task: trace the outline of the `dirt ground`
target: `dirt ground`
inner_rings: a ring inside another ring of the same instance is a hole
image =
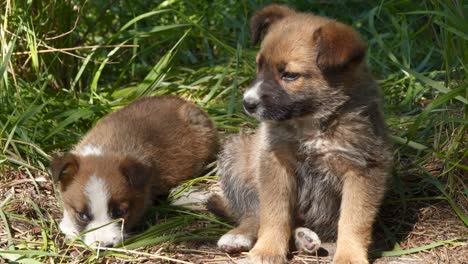
[[[375,233],[374,244],[371,251],[378,249],[391,250],[394,242],[398,242],[402,250],[424,246],[438,241],[456,239],[454,243],[449,243],[412,254],[395,257],[381,257],[374,259],[374,263],[468,263],[468,229],[457,216],[446,201],[423,201],[408,203],[405,209],[399,204],[388,204],[384,205],[377,221]],[[12,212],[22,215],[27,218],[41,218],[59,220],[61,215],[59,204],[56,199],[54,189],[47,175],[34,175],[37,189],[31,177],[26,174],[14,171],[0,172],[0,207],[6,212]],[[116,258],[106,259],[102,263],[169,263],[169,261],[160,259],[165,257],[191,263],[235,263],[244,255],[230,256],[217,250],[215,242],[203,242],[199,241],[166,245],[158,245],[142,251],[136,250],[130,252],[134,257],[131,261]],[[33,226],[20,219],[8,218],[8,224],[12,229],[14,245],[20,245],[22,240],[26,239],[30,241],[42,231],[40,226]],[[310,256],[293,253],[290,263],[331,263],[331,256]],[[5,229],[4,221],[0,217],[0,249],[7,249],[8,234]],[[460,208],[466,212],[468,205],[467,197],[461,197],[457,202]],[[42,215],[38,216],[38,210],[31,207],[27,201],[31,199],[36,202]],[[78,247],[70,251],[72,256],[76,254],[83,254],[83,249]],[[62,234],[56,234],[56,239],[63,239]]]

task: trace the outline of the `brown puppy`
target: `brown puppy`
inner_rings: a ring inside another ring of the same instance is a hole
[[[108,115],[98,122],[73,149],[71,153],[53,160],[51,169],[54,180],[58,181],[64,209],[60,230],[70,237],[75,237],[81,232],[100,227],[96,230],[85,234],[82,238],[88,245],[112,246],[120,242],[125,233],[137,223],[153,198],[166,194],[179,183],[201,173],[207,163],[215,158],[217,147],[216,132],[212,122],[206,113],[194,104],[173,96],[143,98],[119,110]],[[124,219],[123,223],[108,223],[117,219]]]
[[[305,228],[295,229],[296,244],[312,252],[316,247],[313,230],[324,240],[337,239],[337,248],[333,263],[367,263],[367,249],[370,241],[372,225],[383,196],[392,156],[386,141],[384,120],[380,109],[379,92],[364,60],[366,50],[365,45],[359,36],[351,27],[327,18],[297,12],[285,6],[271,5],[255,13],[249,24],[254,42],[262,41],[257,57],[257,78],[244,94],[244,107],[247,112],[262,122],[254,135],[241,134],[230,139],[224,147],[219,159],[219,166],[224,197],[212,197],[209,204],[213,209],[222,210],[225,205],[229,214],[238,220],[239,226],[226,234],[219,240],[218,247],[229,252],[250,250],[249,259],[255,263],[285,263],[288,251],[288,244],[297,222],[302,221]]]

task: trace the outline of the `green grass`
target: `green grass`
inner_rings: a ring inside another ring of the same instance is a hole
[[[245,115],[240,104],[242,91],[255,77],[255,48],[249,42],[247,22],[252,11],[271,2],[250,0],[238,1],[169,1],[13,1],[7,0],[0,3],[0,227],[0,249],[0,257],[14,259],[21,263],[34,263],[50,261],[69,262],[72,245],[64,242],[58,231],[55,212],[43,207],[42,202],[16,194],[8,198],[7,185],[18,172],[31,188],[31,195],[43,194],[42,183],[37,179],[46,174],[50,157],[59,151],[66,151],[101,117],[141,96],[171,94],[183,96],[202,106],[213,118],[222,135],[238,132],[241,127],[255,127],[255,121]],[[468,4],[463,1],[392,1],[371,1],[287,1],[292,7],[331,17],[354,26],[366,40],[369,48],[368,59],[384,93],[387,119],[395,145],[395,164],[393,182],[390,193],[385,202],[399,208],[397,218],[402,220],[416,201],[445,201],[466,227],[468,222],[466,203],[467,199],[468,151],[467,129],[468,123]],[[168,207],[154,208],[166,216],[165,220],[131,239],[127,249],[148,249],[165,241],[214,240],[228,227],[206,214]],[[400,255],[422,251],[429,247],[462,242],[458,236],[453,240],[435,241],[430,245],[404,250],[397,246],[394,251],[377,253],[377,255]],[[96,251],[77,256],[83,262],[95,262],[105,257],[132,258],[132,254],[114,251],[103,253],[96,260]],[[391,226],[382,224],[389,242],[397,244],[402,222]],[[20,235],[18,224],[41,227],[37,233]],[[28,214],[14,209],[18,203],[31,210]],[[199,222],[204,225],[189,229],[185,228]]]

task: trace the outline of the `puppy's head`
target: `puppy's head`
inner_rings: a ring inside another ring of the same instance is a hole
[[[346,100],[348,91],[346,87],[350,79],[356,76],[365,55],[365,45],[357,33],[350,27],[338,22],[322,17],[297,12],[287,7],[278,5],[271,5],[256,12],[250,20],[250,30],[254,43],[261,41],[261,47],[256,57],[257,67],[257,78],[244,94],[244,107],[247,112],[260,120],[268,120],[281,121],[312,114],[317,116],[326,115]]]
[[[81,237],[87,245],[112,246],[120,242],[127,232],[140,218],[147,201],[148,186],[147,182],[152,172],[144,165],[139,162],[129,158],[98,156],[81,156],[69,154],[64,156],[55,158],[52,162],[51,169],[54,181],[58,183],[59,190],[63,201],[63,218],[60,224],[60,228],[68,237],[75,237],[84,232],[89,231]],[[115,221],[119,219],[123,221]]]

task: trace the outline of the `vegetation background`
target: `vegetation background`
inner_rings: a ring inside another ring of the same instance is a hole
[[[0,3],[0,262],[30,263],[143,261],[158,262],[172,261],[207,263],[230,259],[216,250],[214,242],[229,226],[205,212],[178,208],[164,203],[148,213],[148,229],[128,241],[125,246],[103,252],[88,250],[81,243],[65,242],[56,225],[61,216],[55,190],[47,173],[49,158],[59,151],[66,151],[102,116],[142,96],[151,95],[176,94],[194,101],[210,113],[222,136],[255,126],[255,121],[245,115],[240,104],[242,92],[254,78],[256,48],[250,44],[248,33],[248,17],[255,10],[271,2],[260,0],[224,0],[220,1],[180,0],[152,1],[87,0],[23,1],[5,0]],[[280,1],[298,9],[330,17],[354,26],[368,42],[368,60],[385,95],[385,110],[395,147],[393,181],[376,224],[377,244],[371,255],[383,262],[393,260],[420,263],[468,263],[468,172],[467,128],[468,122],[468,2],[463,0],[393,1],[381,0],[361,1],[293,0]],[[217,182],[213,165],[208,175],[186,183],[184,187],[205,188]],[[328,260],[320,257],[295,255],[293,262],[302,263]]]

